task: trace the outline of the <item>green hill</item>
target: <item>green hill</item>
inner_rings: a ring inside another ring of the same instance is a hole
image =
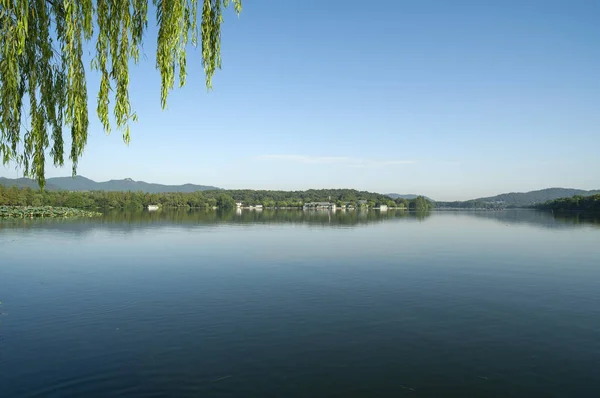
[[[559,188],[550,188],[522,193],[507,193],[489,197],[474,199],[475,202],[497,203],[508,207],[529,206],[561,198],[572,197],[576,195],[584,196],[588,196],[596,194],[600,194],[600,190],[591,190],[589,191],[577,189]]]
[[[464,201],[442,202],[436,202],[436,208],[480,209],[494,209],[513,208],[530,207],[550,201],[563,198],[569,198],[576,195],[583,196],[590,196],[600,193],[600,190],[591,190],[589,191],[577,189],[557,188],[550,188],[522,193],[506,193],[493,196]]]

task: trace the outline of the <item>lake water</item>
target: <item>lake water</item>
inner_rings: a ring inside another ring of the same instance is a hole
[[[181,211],[133,214],[111,213],[100,219],[1,221],[0,228],[0,321],[0,397],[17,397],[403,397],[600,397],[600,224],[594,220],[563,218],[535,211],[399,213],[250,212],[223,214]]]

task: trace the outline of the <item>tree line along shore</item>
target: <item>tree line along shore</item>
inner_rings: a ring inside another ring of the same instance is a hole
[[[433,202],[421,196],[410,200],[402,198],[393,199],[382,194],[346,189],[294,191],[226,190],[202,191],[190,193],[157,193],[106,191],[44,191],[28,188],[8,187],[0,186],[0,206],[63,207],[77,209],[143,209],[149,206],[231,209],[241,205],[245,207],[261,206],[265,208],[302,208],[305,204],[322,202],[334,204],[339,208],[373,208],[381,206],[411,210],[431,210],[434,206]]]
[[[600,213],[600,193],[595,195],[587,196],[576,195],[572,197],[562,198],[557,199],[533,206],[536,208],[544,210],[551,210],[555,212],[577,212],[596,213]]]
[[[29,216],[40,214],[48,216],[85,215],[84,213],[40,210],[44,207],[77,209],[81,210],[118,209],[140,210],[152,206],[171,208],[217,208],[226,210],[238,207],[289,208],[301,208],[308,203],[328,203],[335,204],[337,208],[376,208],[382,206],[393,208],[420,211],[432,210],[435,206],[434,202],[422,196],[411,199],[400,198],[394,199],[382,194],[348,189],[329,189],[298,191],[236,190],[214,190],[189,193],[151,193],[124,191],[50,191],[16,187],[7,187],[0,185],[0,206],[3,206],[3,218],[9,214],[16,218],[20,213]],[[572,197],[556,199],[528,207],[544,210],[588,212],[600,212],[600,194],[588,196],[576,195]],[[439,207],[443,208],[445,203],[439,203]],[[27,211],[16,208],[30,208]]]

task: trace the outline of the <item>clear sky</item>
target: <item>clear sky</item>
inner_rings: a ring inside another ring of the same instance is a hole
[[[512,191],[525,191],[557,186],[587,189],[600,189],[600,2],[592,0],[414,1],[292,0],[246,1],[239,20],[230,9],[225,16],[222,41],[223,70],[217,72],[212,93],[205,90],[199,50],[189,49],[188,84],[170,94],[167,111],[160,111],[159,73],[155,70],[156,27],[152,17],[146,37],[145,59],[131,70],[131,99],[140,121],[132,126],[131,145],[125,146],[118,131],[106,137],[95,113],[98,77],[89,73],[91,121],[89,141],[77,172],[98,181],[124,178],[169,184],[192,183],[231,188],[273,189],[352,188],[369,191],[424,194],[437,200],[465,199]],[[48,168],[48,176],[70,175],[69,164],[61,169]],[[19,173],[12,167],[0,168],[0,175],[15,178]]]

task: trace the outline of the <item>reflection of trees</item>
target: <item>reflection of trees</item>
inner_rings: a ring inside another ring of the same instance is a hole
[[[173,209],[175,210],[160,210],[155,212],[141,211],[128,212],[116,210],[107,212],[100,218],[62,219],[34,219],[4,220],[0,221],[0,231],[10,228],[31,229],[50,229],[55,232],[70,234],[74,237],[102,230],[111,233],[127,234],[144,229],[165,227],[174,228],[208,228],[220,225],[229,225],[250,226],[258,224],[283,224],[313,226],[328,228],[354,228],[376,223],[395,222],[420,222],[426,220],[434,213],[442,216],[447,213],[463,217],[473,217],[505,224],[522,224],[545,228],[575,228],[582,225],[600,226],[600,216],[593,217],[580,214],[560,214],[554,215],[550,212],[530,210],[478,211],[437,211],[412,212],[401,210],[393,210],[385,212],[371,210],[355,211],[333,211],[271,210],[256,211],[248,210],[238,211],[234,210],[228,211]]]
[[[554,218],[558,221],[564,223],[577,225],[580,224],[590,224],[600,226],[600,214],[591,214],[577,213],[573,214],[565,213],[554,213]]]
[[[100,218],[91,219],[21,220],[9,222],[0,222],[0,230],[4,228],[34,228],[51,229],[68,233],[81,234],[97,229],[114,230],[120,233],[127,233],[140,228],[165,226],[174,224],[186,228],[197,228],[222,224],[250,225],[257,224],[289,224],[308,225],[328,227],[355,227],[372,223],[378,223],[396,220],[412,221],[423,220],[430,216],[430,212],[411,212],[400,210],[384,212],[374,211],[314,211],[292,210],[272,210],[256,211],[250,210],[238,211],[234,210],[222,211],[190,209],[168,210],[164,209],[155,212],[141,211],[128,212],[116,210],[107,212]]]
[[[322,225],[334,225],[350,226],[384,221],[397,218],[424,218],[429,214],[400,211],[381,212],[375,211],[314,211],[292,210],[271,210],[255,211],[251,210],[239,211],[185,210],[165,210],[157,212],[145,212],[145,211],[130,213],[118,211],[108,212],[100,222],[114,222],[125,221],[129,223],[174,222],[178,223],[209,224],[231,223],[236,224],[277,224],[292,223]]]
[[[414,213],[416,217],[419,221],[421,221],[425,219],[431,215],[431,211],[429,210],[419,210]]]

